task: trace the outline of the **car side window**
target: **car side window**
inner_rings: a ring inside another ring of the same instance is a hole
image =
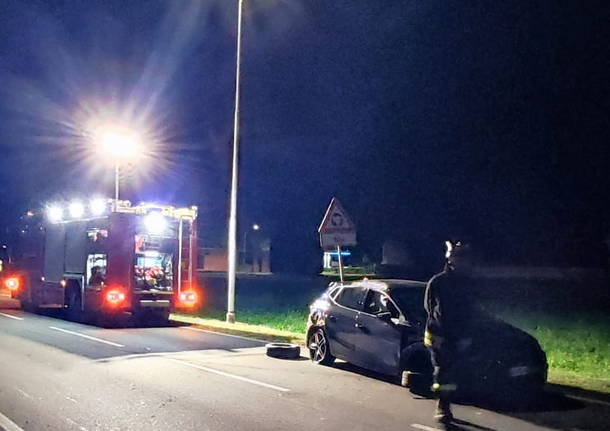
[[[336,288],[332,290],[328,295],[331,299],[335,299],[336,296],[340,290],[340,288]]]
[[[369,294],[365,303],[364,312],[371,314],[377,314],[388,311],[386,300],[382,302],[382,297],[381,293],[373,290],[370,290]]]
[[[382,293],[377,291],[371,290],[369,294],[365,303],[364,312],[375,315],[386,312],[391,312],[391,317],[397,319],[400,317],[400,313],[397,308],[393,303],[388,296]]]
[[[335,301],[339,304],[345,307],[360,311],[363,307],[366,290],[361,287],[344,287],[335,298]]]
[[[391,318],[395,319],[399,319],[400,317],[400,312],[396,306],[394,304],[389,298],[387,295],[382,295],[382,299],[381,297],[382,302],[386,302],[388,311],[391,313]]]

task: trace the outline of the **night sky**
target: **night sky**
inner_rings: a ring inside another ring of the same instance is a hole
[[[242,116],[239,218],[242,228],[258,222],[273,240],[275,269],[310,273],[321,262],[316,230],[331,197],[336,195],[357,222],[361,245],[357,252],[379,260],[381,243],[388,239],[401,240],[422,263],[442,257],[442,241],[449,236],[470,238],[485,262],[548,265],[600,266],[608,258],[604,242],[610,231],[608,165],[610,16],[606,2],[558,1],[496,1],[246,0],[242,65]],[[127,181],[126,196],[136,201],[143,199],[200,205],[203,243],[221,243],[225,238],[231,149],[237,1],[2,1],[0,5],[0,200],[2,229],[23,212],[54,199],[112,193],[112,169],[92,153],[85,130],[89,118],[115,114],[137,125],[145,124],[155,144]]]

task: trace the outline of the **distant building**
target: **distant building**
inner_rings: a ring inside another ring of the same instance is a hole
[[[339,266],[338,253],[337,251],[325,251],[323,257],[323,269],[330,269],[335,268]],[[341,250],[341,257],[343,262],[343,266],[349,266],[351,263],[351,251],[347,250]]]

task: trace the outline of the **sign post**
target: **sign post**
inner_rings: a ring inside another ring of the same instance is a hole
[[[339,245],[337,245],[337,249],[338,259],[339,268],[340,280],[342,284],[344,281],[343,269],[341,251],[341,246]]]
[[[341,283],[344,283],[344,277],[343,264],[341,252],[341,248],[345,246],[353,246],[357,244],[356,237],[356,227],[339,201],[333,197],[327,209],[321,224],[318,229],[320,236],[321,247],[325,250],[336,250],[338,258],[339,270]]]

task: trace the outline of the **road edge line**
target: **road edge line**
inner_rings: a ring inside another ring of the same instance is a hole
[[[91,336],[77,332],[53,326],[49,326],[49,330],[50,329],[77,336],[94,341],[106,344],[117,347],[125,347],[124,345],[110,341]]]
[[[25,431],[20,427],[14,422],[6,416],[0,412],[0,428],[1,428],[7,431]]]
[[[211,373],[234,379],[252,384],[281,392],[289,392],[292,390],[267,383],[241,376],[200,365],[178,359],[172,358],[167,358],[171,361],[178,363],[182,365],[187,366]]]
[[[23,318],[9,314],[1,312],[0,311],[0,315],[17,320],[22,321],[25,319]]]
[[[272,341],[268,341],[255,338],[224,333],[222,332],[218,332],[197,327],[193,326],[181,326],[178,328],[191,330],[201,332],[229,337],[251,341],[255,341],[263,344],[267,344]]]
[[[443,431],[437,428],[431,427],[424,425],[416,423],[414,423],[410,425],[412,426],[410,427],[418,429],[425,431]]]

